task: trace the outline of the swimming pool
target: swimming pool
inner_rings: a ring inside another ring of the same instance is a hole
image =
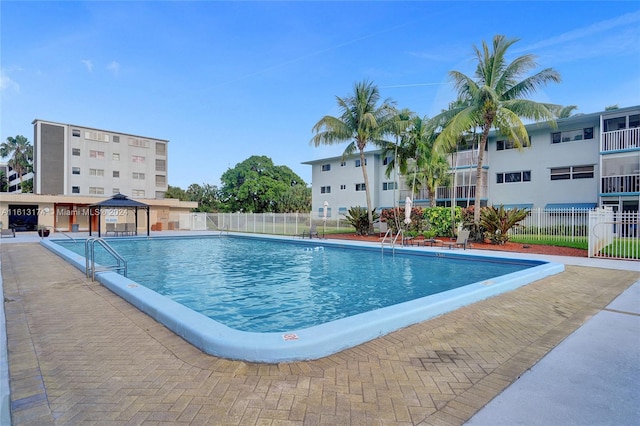
[[[194,238],[110,239],[110,244],[129,260],[129,279],[111,272],[98,274],[99,281],[207,353],[250,361],[277,362],[319,358],[406,326],[564,270],[563,266],[540,261],[517,261],[459,253],[416,249],[396,249],[393,256],[388,249],[383,256],[379,245],[356,245],[343,242],[298,240],[274,237],[242,236]],[[63,241],[42,242],[84,270],[84,258],[63,247]],[[84,243],[76,244],[77,251],[84,254]],[[444,280],[447,275],[455,279]]]

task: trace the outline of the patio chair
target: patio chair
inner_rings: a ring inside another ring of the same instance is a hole
[[[115,236],[117,235],[116,232],[116,224],[114,223],[106,223],[105,237],[106,236],[108,236],[110,232]]]
[[[304,239],[307,235],[311,240],[315,235],[316,238],[320,238],[317,229],[317,225],[315,224],[311,224],[309,230],[307,231],[303,231],[302,235],[300,236]]]
[[[470,234],[470,230],[461,230],[458,234],[457,238],[455,242],[443,242],[442,244],[450,249],[461,247],[466,250],[467,242]]]
[[[119,223],[115,224],[115,236],[118,236],[119,233],[121,236],[126,234],[126,224],[124,223]]]

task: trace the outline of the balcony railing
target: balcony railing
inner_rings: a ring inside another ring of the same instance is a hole
[[[455,191],[455,199],[474,199],[476,194],[476,185],[465,185],[463,186],[456,186]],[[438,187],[436,191],[436,199],[452,199],[452,188],[446,187]]]
[[[601,151],[614,151],[640,148],[640,128],[633,128],[629,129],[625,129],[608,132],[604,132],[602,135],[601,146]]]
[[[625,175],[602,177],[602,194],[623,193],[636,193],[640,192],[640,175],[636,174],[631,175]]]

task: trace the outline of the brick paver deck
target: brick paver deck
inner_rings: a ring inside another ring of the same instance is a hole
[[[105,288],[84,278],[83,274],[38,244],[16,244],[1,246],[8,339],[12,417],[15,425],[120,424],[266,425],[460,425],[589,318],[640,278],[638,272],[567,266],[564,273],[478,303],[319,360],[278,364],[260,364],[228,360],[207,356]]]

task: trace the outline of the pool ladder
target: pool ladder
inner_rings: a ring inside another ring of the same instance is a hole
[[[86,276],[92,278],[92,281],[95,281],[95,275],[97,272],[114,271],[121,273],[126,277],[127,275],[127,261],[102,238],[92,237],[85,240],[85,246]],[[100,270],[96,270],[95,255],[95,244],[97,243],[103,247],[107,253],[108,253],[116,260],[116,264],[102,267]]]
[[[392,229],[388,229],[385,234],[381,242],[382,253],[384,253],[385,246],[390,246],[394,255],[395,253],[395,247],[397,243],[398,238],[400,238],[400,241],[403,241],[403,231],[401,230],[394,236]]]

